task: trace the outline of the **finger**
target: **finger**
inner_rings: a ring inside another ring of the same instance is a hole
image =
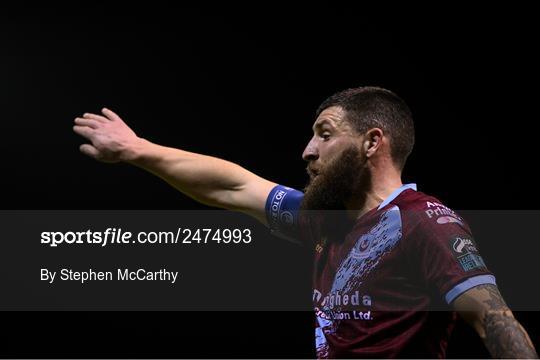
[[[88,139],[90,139],[92,136],[94,132],[95,131],[91,128],[86,126],[82,126],[76,125],[73,128],[74,132]]]
[[[85,113],[84,115],[83,113],[83,118],[96,120],[99,121],[104,122],[108,122],[111,121],[107,118],[103,116],[97,114],[89,113]]]
[[[102,111],[103,114],[109,119],[113,121],[122,121],[122,120],[117,114],[110,110],[106,108],[103,108]]]
[[[81,152],[82,153],[86,155],[95,159],[97,159],[99,155],[99,151],[93,146],[89,144],[83,144],[79,148]]]
[[[74,121],[76,125],[85,126],[95,129],[99,127],[99,121],[93,119],[89,119],[81,118],[77,117]]]

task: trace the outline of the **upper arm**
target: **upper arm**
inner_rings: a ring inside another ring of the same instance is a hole
[[[476,331],[483,340],[492,357],[497,358],[538,358],[538,355],[530,338],[525,330],[514,317],[513,313],[508,307],[502,297],[497,287],[491,284],[484,284],[470,289],[457,297],[453,303],[454,308]]]
[[[235,190],[230,191],[228,196],[230,203],[236,206],[230,206],[229,209],[240,211],[249,215],[255,218],[265,225],[269,227],[273,235],[292,241],[298,241],[300,236],[300,208],[304,193],[297,190],[268,181],[257,176],[253,175],[254,176],[247,180]]]
[[[483,284],[471,288],[460,295],[453,301],[452,306],[468,324],[474,327],[481,337],[485,337],[485,319],[492,313],[504,313],[509,316],[513,316],[510,310],[506,304],[499,291],[497,286],[493,284]]]
[[[266,213],[265,209],[267,200],[273,188],[277,187],[277,184],[251,173],[246,176],[242,185],[228,192],[228,199],[224,200],[230,204],[228,208],[248,214],[267,226],[268,222],[266,217]]]
[[[209,157],[201,158],[192,166],[202,168],[193,179],[193,183],[197,183],[197,191],[191,191],[191,195],[195,200],[208,205],[241,212],[250,215],[271,229],[272,233],[288,239],[297,238],[299,222],[299,209],[304,193],[294,189],[279,185],[263,178],[236,164],[220,159]],[[204,177],[206,181],[201,185],[196,176]]]

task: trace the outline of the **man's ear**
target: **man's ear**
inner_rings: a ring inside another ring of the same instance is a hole
[[[382,141],[384,133],[382,129],[378,128],[372,128],[366,132],[363,141],[363,149],[365,153],[368,158],[374,155],[382,145]]]

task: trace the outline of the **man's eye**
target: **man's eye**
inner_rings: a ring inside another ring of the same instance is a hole
[[[321,138],[326,141],[327,140],[330,138],[330,134],[329,133],[325,133],[321,135]]]

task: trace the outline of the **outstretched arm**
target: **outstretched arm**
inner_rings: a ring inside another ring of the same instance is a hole
[[[493,358],[538,358],[538,355],[526,331],[513,316],[512,312],[505,303],[496,285],[486,284],[474,287],[457,297],[453,304],[456,310],[476,331],[482,339]]]
[[[97,160],[110,163],[121,162],[126,162],[144,169],[158,176],[180,191],[199,202],[211,206],[244,212],[266,224],[265,209],[266,198],[276,184],[256,175],[236,164],[221,159],[158,145],[137,136],[120,117],[109,109],[104,108],[101,115],[87,113],[81,118],[75,118],[74,131],[91,142],[80,146],[81,152]]]

